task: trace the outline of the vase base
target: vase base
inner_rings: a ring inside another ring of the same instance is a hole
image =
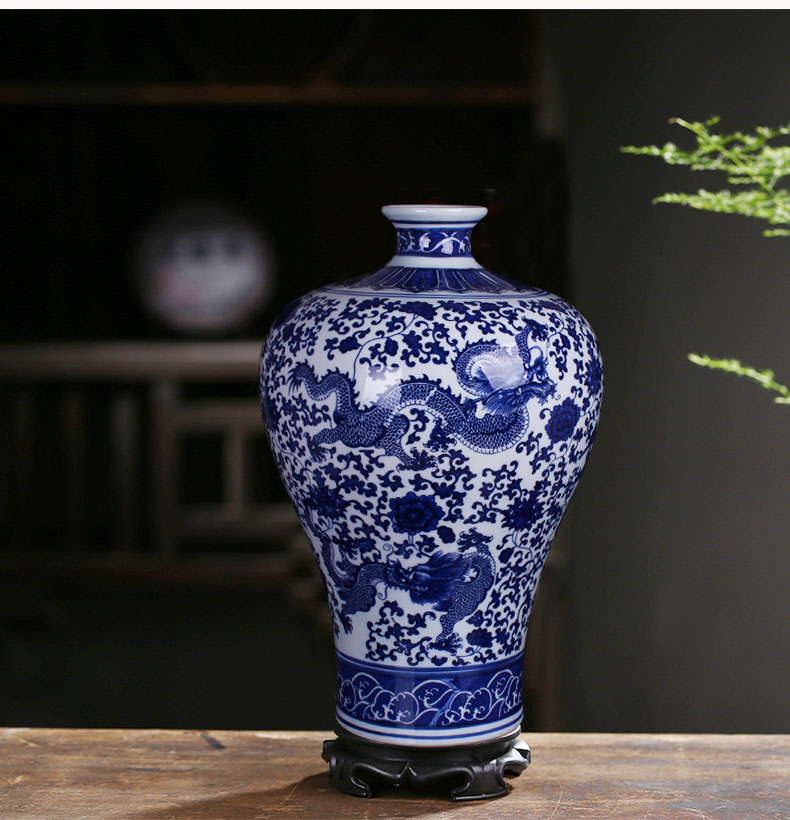
[[[439,788],[446,784],[452,801],[464,801],[488,799],[506,795],[511,788],[504,778],[518,776],[530,764],[530,749],[517,732],[501,739],[479,744],[445,748],[396,746],[365,741],[337,728],[338,739],[324,741],[322,758],[330,764],[329,776],[331,785],[343,793],[370,798],[374,796],[374,786],[384,784],[398,786],[407,785]]]

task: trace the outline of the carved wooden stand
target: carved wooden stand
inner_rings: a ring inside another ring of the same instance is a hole
[[[407,747],[369,742],[353,736],[338,727],[336,731],[338,739],[324,741],[322,758],[330,764],[330,783],[343,793],[371,798],[375,784],[426,786],[446,782],[452,801],[482,800],[506,795],[511,788],[504,778],[518,776],[530,764],[530,749],[517,733],[495,741],[453,748]]]

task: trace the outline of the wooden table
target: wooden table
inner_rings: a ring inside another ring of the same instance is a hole
[[[342,820],[390,818],[523,818],[527,820],[558,820],[588,818],[651,820],[790,820],[790,735],[674,735],[526,734],[533,751],[533,764],[516,780],[510,796],[495,800],[455,805],[436,795],[388,788],[377,799],[369,800],[342,795],[328,787],[326,764],[320,758],[321,742],[330,732],[280,732],[18,729],[0,729],[0,818],[40,818],[44,820],[112,820],[117,817],[138,820],[221,820],[299,818],[303,820]]]

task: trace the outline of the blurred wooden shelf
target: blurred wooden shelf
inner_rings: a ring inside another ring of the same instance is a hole
[[[165,559],[155,556],[89,553],[69,554],[61,551],[31,552],[5,550],[0,552],[0,573],[5,577],[30,577],[87,581],[92,580],[155,586],[162,584],[189,588],[236,587],[287,589],[295,566],[312,558],[309,552],[258,553],[249,555],[233,554],[225,557],[214,555],[180,556],[176,559]]]
[[[41,379],[139,379],[150,381],[158,378],[211,380],[241,378],[256,381],[261,346],[259,342],[235,341],[200,342],[165,341],[161,342],[111,341],[106,342],[22,344],[0,344],[0,376],[35,381]]]
[[[353,106],[366,105],[523,106],[535,101],[532,86],[519,84],[496,84],[445,86],[391,85],[346,85],[330,82],[302,84],[232,84],[220,83],[198,84],[137,84],[131,85],[95,84],[0,84],[0,105],[24,107],[159,106]]]

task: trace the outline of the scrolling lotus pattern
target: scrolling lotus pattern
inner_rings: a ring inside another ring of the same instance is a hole
[[[316,291],[298,300],[281,315],[270,334],[261,359],[260,382],[263,413],[274,456],[322,568],[332,610],[338,648],[368,662],[432,668],[484,664],[521,653],[538,577],[561,516],[578,482],[595,433],[601,397],[601,368],[597,343],[584,318],[566,302],[542,291],[521,289],[506,297],[378,291],[349,285]]]
[[[521,705],[522,670],[520,661],[488,666],[465,674],[445,674],[430,670],[423,674],[415,674],[406,686],[397,676],[382,674],[378,669],[374,675],[362,665],[358,665],[340,656],[338,662],[338,709],[348,718],[355,718],[397,728],[408,727],[455,727],[474,726],[480,722],[501,720],[518,715]]]
[[[398,231],[397,246],[398,253],[415,253],[426,256],[471,255],[471,229],[461,230],[447,230],[401,229]]]

